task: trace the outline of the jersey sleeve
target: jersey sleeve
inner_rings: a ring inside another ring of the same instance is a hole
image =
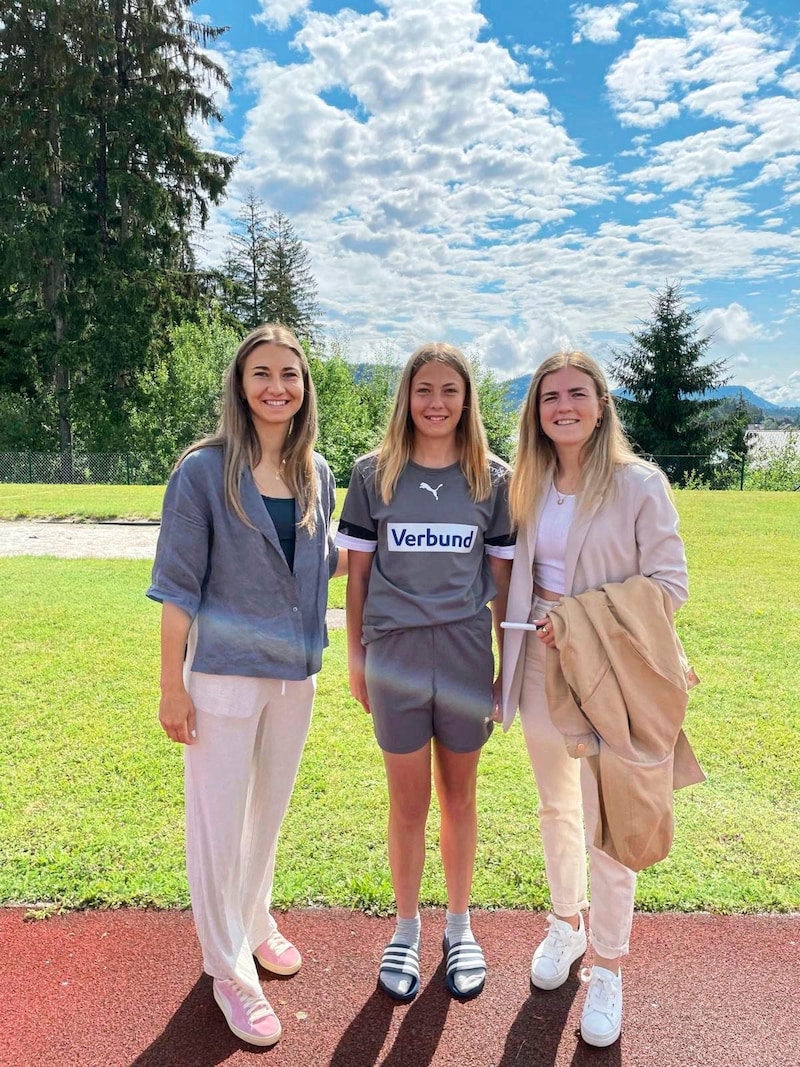
[[[490,524],[484,535],[484,547],[487,555],[502,559],[514,559],[516,535],[512,529],[508,503],[509,469],[492,466],[493,498],[493,509]]]
[[[364,461],[358,461],[353,469],[343,507],[335,542],[337,546],[351,550],[371,553],[376,551],[378,537],[377,524],[373,518],[367,482],[368,473]]]

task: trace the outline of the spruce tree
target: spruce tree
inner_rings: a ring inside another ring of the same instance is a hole
[[[270,218],[267,225],[266,242],[265,281],[261,304],[261,314],[264,321],[280,322],[289,327],[301,338],[313,339],[318,329],[317,285],[311,272],[309,255],[303,243],[297,235],[291,222],[282,212],[276,212]]]
[[[263,203],[251,188],[237,217],[237,227],[230,235],[230,251],[224,269],[230,280],[233,309],[239,321],[250,330],[265,321],[271,321],[264,314],[264,292],[266,284],[268,235],[268,219]]]
[[[31,401],[36,423],[30,434],[43,444],[69,451],[75,435],[87,446],[114,447],[124,443],[124,413],[141,371],[153,361],[155,349],[164,345],[168,326],[196,302],[191,232],[206,222],[210,204],[220,200],[233,165],[232,159],[202,150],[190,131],[192,120],[219,118],[211,93],[214,83],[226,83],[225,72],[208,58],[203,47],[223,30],[188,21],[182,0],[22,0],[5,6],[0,24],[0,254],[0,392],[11,379]]]
[[[710,361],[706,358],[713,337],[701,336],[697,321],[700,312],[684,308],[680,285],[671,283],[655,295],[651,320],[642,323],[641,331],[631,333],[631,342],[626,350],[616,351],[609,370],[623,392],[617,402],[627,433],[638,450],[654,457],[673,482],[682,482],[693,474],[705,482],[713,476],[715,456],[725,432],[725,424],[713,419],[711,413],[721,402],[704,394],[726,383],[724,360]]]

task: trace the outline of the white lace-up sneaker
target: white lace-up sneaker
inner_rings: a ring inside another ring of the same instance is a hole
[[[593,966],[589,973],[587,995],[582,1014],[580,1029],[582,1038],[587,1044],[597,1047],[605,1047],[611,1045],[620,1036],[622,1013],[622,985],[621,972],[618,976],[603,967]]]
[[[587,945],[583,916],[579,912],[579,926],[577,930],[573,930],[569,923],[551,914],[547,918],[549,929],[546,937],[535,951],[531,966],[531,982],[535,987],[545,990],[551,990],[559,987],[566,981],[571,965],[585,953]]]

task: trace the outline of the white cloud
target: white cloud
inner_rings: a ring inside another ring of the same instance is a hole
[[[777,82],[779,69],[790,59],[792,48],[781,48],[772,33],[761,23],[747,20],[744,15],[745,3],[719,3],[697,0],[694,4],[675,5],[685,31],[685,36],[660,37],[640,36],[631,50],[617,59],[610,69],[606,80],[612,104],[623,124],[651,128],[677,116],[682,110],[731,122],[741,121],[748,100],[763,87]]]
[[[637,9],[637,3],[627,2],[626,3],[597,6],[583,4],[572,8],[576,26],[572,39],[574,44],[586,40],[598,44],[610,44],[616,42],[620,35],[618,23]]]
[[[785,147],[797,125],[793,98],[774,86],[759,99],[746,97],[742,118],[733,125],[704,115],[700,132],[658,143],[661,131],[624,129],[618,144],[640,153],[636,160],[619,150],[605,167],[584,156],[573,131],[529,72],[535,66],[523,48],[488,39],[487,24],[475,0],[387,0],[365,14],[343,8],[333,15],[305,9],[289,32],[289,63],[255,50],[228,59],[238,87],[245,82],[253,96],[226,211],[230,217],[251,185],[269,208],[289,214],[310,253],[327,332],[346,331],[354,358],[364,358],[390,344],[402,359],[425,338],[445,338],[480,353],[501,378],[529,371],[554,349],[569,343],[602,354],[602,342],[616,344],[648,314],[653,292],[668,278],[682,278],[689,306],[707,304],[719,346],[753,361],[749,373],[765,376],[780,369],[763,359],[772,339],[757,323],[774,328],[781,312],[800,317],[800,300],[772,296],[800,264],[800,230],[791,228],[791,197],[800,198],[800,152]],[[658,64],[642,76],[653,79],[641,98],[659,120],[681,105],[668,73],[670,57],[684,63],[687,43],[677,35],[698,30],[684,19],[672,25]],[[204,238],[212,254],[224,245],[225,217],[216,217]],[[746,166],[747,183],[736,183],[737,168]],[[744,294],[758,286],[764,293],[757,299]],[[719,106],[707,97],[695,106]]]
[[[504,325],[500,325],[477,336],[471,346],[486,365],[494,371],[499,378],[509,378],[532,372],[542,361],[554,352],[574,346],[567,322],[557,316],[545,315],[538,317],[534,311],[529,328],[522,334]]]
[[[780,406],[795,406],[800,405],[800,374],[795,372],[791,374],[785,382],[781,382],[774,377],[761,378],[744,383],[755,393],[764,399]]]
[[[745,340],[758,338],[763,336],[763,328],[758,324],[753,322],[748,311],[741,305],[734,302],[724,308],[713,308],[705,311],[698,317],[698,325],[702,333],[711,334],[730,345],[739,345]]]
[[[274,29],[285,30],[293,19],[299,18],[307,12],[312,0],[259,0],[262,11],[259,15],[254,16],[254,22],[262,23]]]

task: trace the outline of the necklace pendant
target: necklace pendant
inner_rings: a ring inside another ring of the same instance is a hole
[[[565,502],[566,497],[562,497],[557,494],[557,506],[562,506]]]

